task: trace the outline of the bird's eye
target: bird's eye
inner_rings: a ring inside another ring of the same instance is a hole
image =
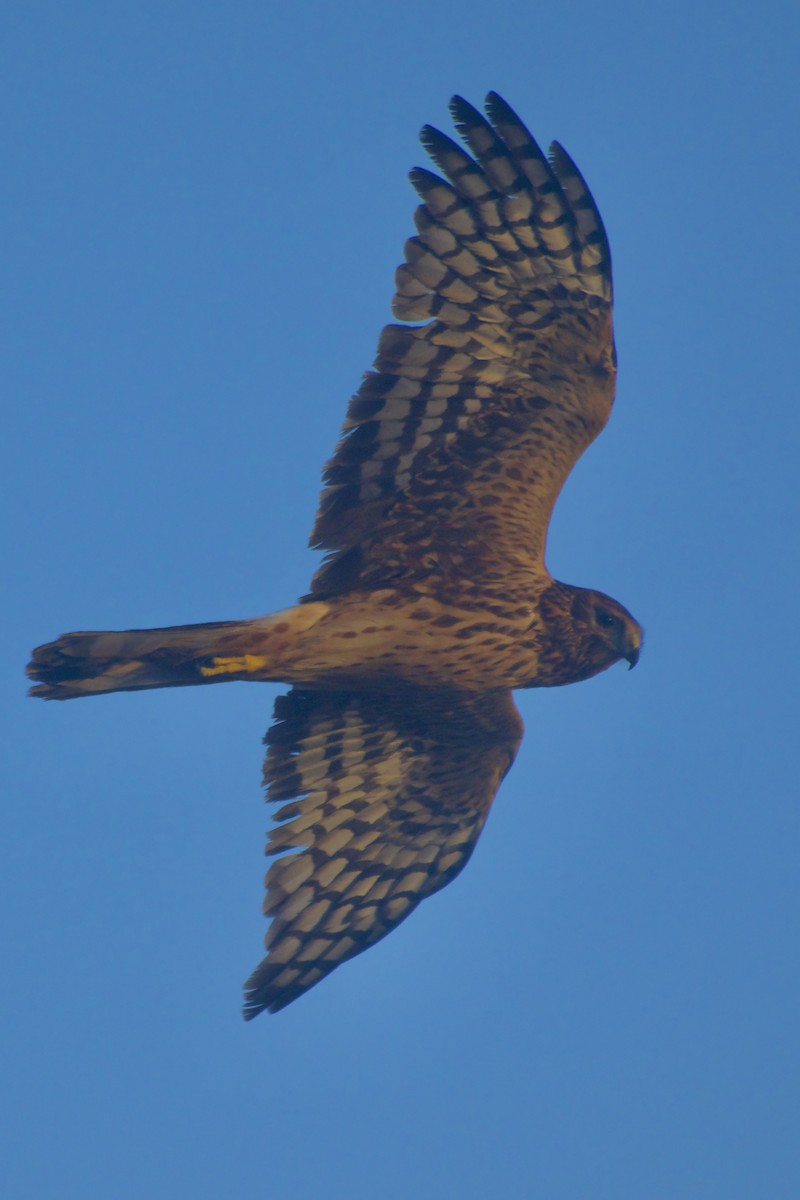
[[[612,628],[620,624],[619,618],[615,615],[602,608],[595,608],[595,620],[598,625],[608,628]]]

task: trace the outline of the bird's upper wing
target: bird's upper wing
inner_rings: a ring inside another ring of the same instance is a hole
[[[469,859],[500,782],[514,759],[523,728],[510,693],[464,696],[410,690],[392,695],[294,690],[276,701],[275,723],[268,732],[265,772],[269,799],[286,802],[274,817],[280,824],[270,835],[267,853],[282,854],[268,869],[264,910],[273,919],[266,940],[268,955],[246,983],[245,1016],[283,1008],[339,965],[384,937],[425,898],[452,880]]]
[[[600,216],[584,180],[565,151],[555,142],[547,159],[509,105],[492,92],[486,101],[488,120],[458,96],[450,103],[455,123],[471,154],[430,126],[422,130],[422,142],[447,179],[418,168],[410,176],[422,200],[415,217],[418,234],[407,242],[392,310],[399,319],[425,323],[384,327],[375,364],[350,404],[341,441],[324,474],[325,483],[311,543],[330,552],[311,585],[315,597],[433,574],[444,580],[461,572],[498,579],[518,569],[542,571],[547,527],[553,504],[572,465],[607,421],[613,397],[615,372],[611,311],[611,256]]]

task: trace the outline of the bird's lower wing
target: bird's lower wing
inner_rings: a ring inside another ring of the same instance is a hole
[[[411,690],[385,695],[294,690],[276,701],[275,723],[267,734],[265,772],[269,800],[285,802],[274,817],[280,824],[270,835],[267,854],[281,854],[267,873],[264,912],[273,919],[266,940],[268,954],[246,983],[245,1017],[250,1018],[262,1010],[277,1011],[302,994],[338,966],[384,937],[426,897],[452,881],[469,859],[500,782],[513,761],[522,733],[522,724],[509,692],[467,697]]]

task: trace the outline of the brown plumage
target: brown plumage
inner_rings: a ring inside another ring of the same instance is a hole
[[[510,689],[565,684],[588,678],[620,660],[638,661],[641,627],[621,605],[600,593],[553,581],[543,562],[549,516],[569,470],[609,418],[615,379],[610,255],[599,212],[576,166],[556,142],[547,159],[511,109],[492,92],[483,116],[457,96],[450,107],[469,152],[428,126],[421,140],[446,179],[417,168],[410,176],[422,200],[397,278],[394,315],[417,325],[388,325],[380,337],[377,360],[351,402],[341,441],[328,466],[311,544],[328,552],[307,596],[293,608],[263,618],[119,633],[72,633],[33,651],[31,694],[58,700],[115,691],[245,680],[283,681],[294,686],[277,701],[264,768],[269,799],[281,802],[267,852],[280,855],[267,873],[268,955],[247,983],[245,1016],[279,1009],[395,927],[421,900],[449,882],[466,864],[523,733]]]

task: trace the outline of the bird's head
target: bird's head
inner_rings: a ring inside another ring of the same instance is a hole
[[[594,641],[598,642],[598,653],[608,657],[608,665],[624,658],[629,664],[629,669],[633,668],[638,661],[643,643],[643,630],[637,621],[621,604],[602,593],[591,590],[588,594],[588,622],[591,627]]]
[[[548,685],[575,682],[592,677],[624,658],[632,669],[638,661],[643,643],[643,629],[627,609],[614,599],[598,591],[555,582],[542,598],[542,611],[552,632],[556,654],[545,654],[542,666],[549,669]],[[553,669],[560,660],[561,670]]]

